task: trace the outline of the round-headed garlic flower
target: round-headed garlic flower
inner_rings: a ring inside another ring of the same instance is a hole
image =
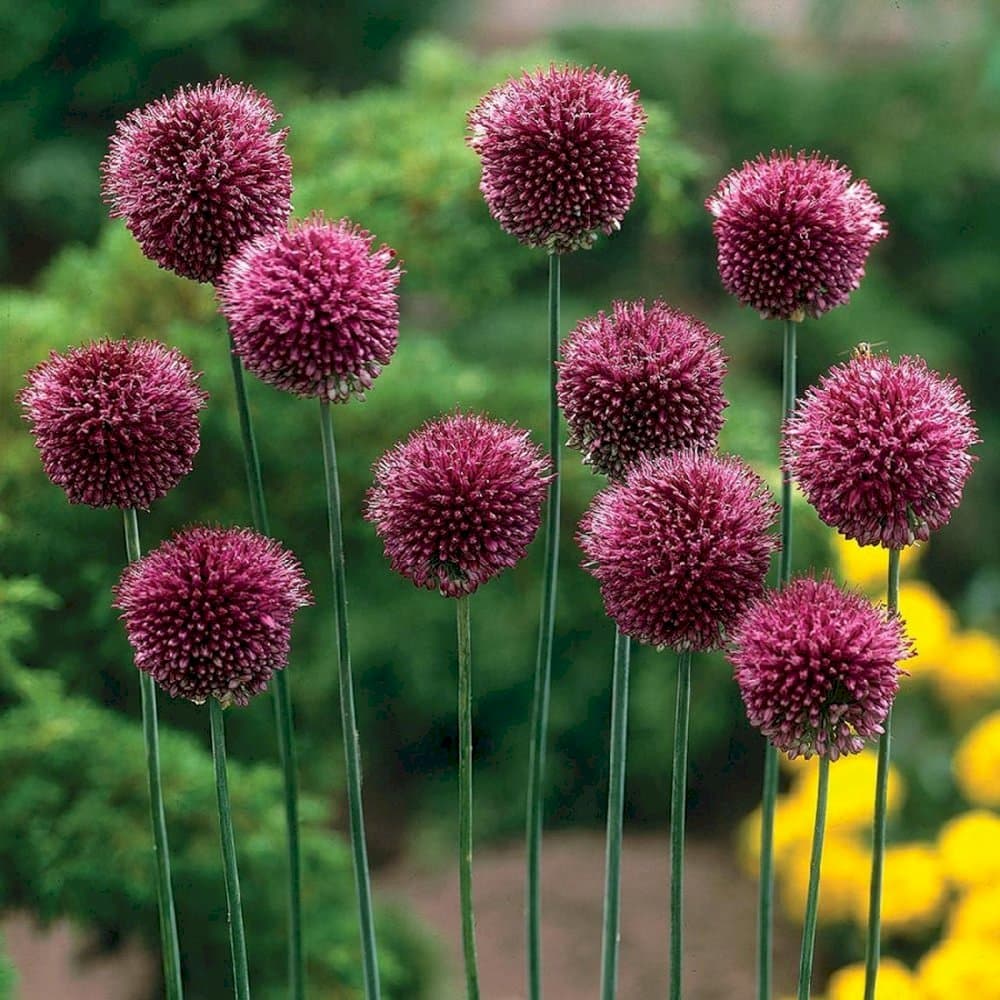
[[[70,502],[101,508],[113,507],[146,509],[172,489],[191,469],[200,444],[198,414],[208,397],[198,386],[199,376],[180,352],[153,341],[102,340],[60,354],[55,352],[26,375],[27,386],[18,395],[49,479],[65,491]]]
[[[279,117],[269,99],[247,86],[220,79],[211,84],[185,87],[132,113],[118,124],[102,166],[103,192],[114,218],[122,218],[148,258],[186,278],[214,283],[228,258],[244,241],[285,225],[291,211],[291,161],[284,148],[286,130],[273,130]]]
[[[578,541],[588,560],[584,565],[600,583],[605,609],[623,633],[645,644],[703,651],[720,646],[726,629],[737,619],[748,603],[762,593],[770,559],[779,542],[770,531],[779,511],[763,481],[738,459],[697,452],[677,452],[651,459],[641,458],[623,481],[597,494],[579,526]]]
[[[253,695],[265,690],[273,674],[287,665],[294,612],[311,602],[308,585],[297,559],[277,542],[249,530],[198,526],[181,532],[139,560],[126,567],[115,590],[115,607],[120,609],[137,668],[148,673],[166,693],[202,704],[211,696],[223,703],[246,704]]]
[[[886,236],[889,228],[881,218],[884,209],[865,180],[853,180],[849,169],[818,154],[771,152],[728,174],[705,204],[714,217],[713,228],[717,241],[719,273],[726,291],[767,318],[800,320],[807,316],[817,317],[848,300],[850,293],[859,286],[871,246]]]
[[[616,232],[633,199],[638,175],[639,138],[647,119],[627,77],[615,72],[603,73],[594,68],[554,66],[513,78],[490,91],[468,115],[469,144],[480,157],[482,169],[481,189],[492,216],[523,244],[560,254],[591,246],[599,233]]]
[[[365,517],[375,525],[393,569],[420,587],[439,590],[444,596],[459,597],[470,594],[503,570],[519,562],[537,531],[548,482],[547,463],[542,451],[530,442],[526,431],[478,415],[457,413],[428,423],[384,455],[374,466],[375,481],[367,496]]]

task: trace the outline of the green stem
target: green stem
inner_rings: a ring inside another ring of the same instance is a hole
[[[886,834],[889,767],[891,748],[891,721],[892,713],[891,707],[884,724],[884,733],[879,741],[874,814],[872,860],[867,938],[864,1000],[875,1000],[877,978],[880,959],[881,905]],[[888,559],[887,609],[890,615],[898,614],[899,593],[900,549],[890,549]]]
[[[671,807],[671,881],[670,904],[670,1000],[680,1000],[682,992],[683,925],[683,868],[685,833],[686,789],[691,680],[691,650],[679,652],[673,756]]]
[[[142,725],[146,750],[148,784],[157,876],[157,891],[165,992],[168,1000],[181,1000],[183,995],[178,935],[170,867],[169,847],[162,790],[155,686],[151,676],[144,671],[139,671],[141,699]],[[132,563],[141,557],[137,515],[135,509],[123,509],[125,541],[128,561]]]
[[[349,643],[346,580],[342,527],[340,490],[331,407],[327,400],[320,400],[321,428],[328,515],[330,557],[333,577],[341,717],[346,766],[350,839],[359,911],[363,971],[366,1000],[376,1000],[380,995],[380,991],[372,897],[363,812],[361,759],[356,718]]]
[[[613,677],[609,765],[609,782],[606,845],[606,869],[602,945],[602,975],[601,1000],[613,1000],[616,992],[619,950],[620,918],[620,879],[626,763],[629,679],[630,639],[616,629]]]
[[[556,393],[560,322],[560,255],[553,253],[549,257],[548,314],[550,395],[549,402],[549,447],[554,478],[551,482],[546,515],[544,577],[534,688],[531,730],[527,805],[527,845],[526,926],[529,1000],[540,1000],[542,995],[541,956],[541,847],[543,820],[544,765],[547,737],[552,654],[558,573],[561,466],[560,418]]]
[[[798,991],[798,1000],[810,1000],[810,996],[813,960],[817,921],[823,844],[824,840],[829,777],[829,758],[822,755],[819,760],[816,814],[809,873],[809,878],[800,961]]]
[[[305,1000],[305,981],[302,933],[301,878],[301,855],[299,843],[298,780],[291,698],[288,680],[283,670],[275,673],[273,683],[276,728],[283,776],[286,825],[289,905],[288,912],[288,971],[290,1000]],[[269,520],[264,496],[261,468],[247,394],[243,367],[230,334],[230,357],[253,524],[257,531],[266,536],[270,534]]]
[[[220,826],[220,835],[223,858],[235,993],[237,1000],[249,1000],[250,994],[245,935],[243,921],[236,850],[228,786],[223,711],[223,707],[214,696],[209,701],[210,726]]]
[[[472,823],[473,787],[472,762],[472,699],[470,603],[467,594],[456,601],[458,645],[459,791],[459,867],[462,934],[467,996],[468,1000],[478,1000],[479,994],[472,881],[472,856],[473,846]]]
[[[758,911],[758,1000],[771,1000],[772,989],[773,888],[774,884],[773,845],[775,812],[779,785],[778,751],[767,741],[765,748],[761,814],[760,864]],[[787,469],[782,471],[780,532],[781,542],[778,572],[778,588],[784,587],[791,579],[792,555],[792,481]],[[784,326],[782,380],[782,412],[785,420],[794,410],[796,391],[796,322],[786,319]]]

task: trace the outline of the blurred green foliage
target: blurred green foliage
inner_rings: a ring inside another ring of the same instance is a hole
[[[15,1000],[15,990],[17,983],[16,973],[7,955],[2,936],[0,936],[0,1000]]]

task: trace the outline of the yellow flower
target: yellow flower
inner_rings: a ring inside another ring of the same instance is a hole
[[[953,636],[946,653],[942,654],[940,669],[933,673],[932,678],[942,700],[954,707],[960,708],[973,706],[985,700],[995,698],[1000,692],[1000,643],[993,636],[981,631],[969,631]]]
[[[955,817],[943,826],[939,833],[938,844],[939,855],[946,874],[952,883],[961,888],[1000,883],[1000,816],[983,808],[966,812]]]
[[[884,595],[886,590],[888,566],[888,550],[879,546],[860,546],[854,541],[846,538],[838,533],[834,537],[834,552],[842,579],[847,584],[877,595]],[[911,545],[901,551],[900,568],[903,573],[915,566],[923,552],[923,546]]]
[[[856,899],[868,891],[870,863],[869,853],[853,838],[838,834],[826,837],[821,866],[821,885],[818,918],[823,923],[843,922],[852,919],[856,909]],[[811,847],[810,839],[792,846],[776,866],[782,906],[790,919],[801,922],[804,913],[808,887]]]
[[[803,843],[807,845],[811,842],[815,818],[815,803],[809,804],[789,796],[783,796],[776,802],[773,841],[773,853],[778,864],[789,852]],[[741,865],[751,876],[758,873],[760,846],[761,811],[759,807],[742,822],[739,835],[738,850]]]
[[[977,1000],[1000,1000],[1000,942],[988,942],[948,938],[926,954],[917,969],[917,982],[921,1000],[962,1000],[973,997]]]
[[[953,769],[961,791],[969,802],[976,805],[1000,806],[1000,726],[1000,710],[981,720],[968,734],[957,749],[953,761]]]
[[[947,660],[949,644],[954,627],[954,614],[929,585],[919,582],[909,582],[901,585],[899,597],[899,609],[905,623],[907,633],[914,642],[916,654],[901,665],[914,677],[926,676],[943,667]]]
[[[919,1000],[916,981],[912,973],[900,962],[890,957],[880,960],[877,983],[877,1000]],[[865,975],[865,967],[863,963],[857,963],[838,970],[832,975],[827,986],[827,1000],[858,1000],[864,995]]]
[[[881,915],[883,929],[888,933],[904,935],[912,931],[920,931],[934,925],[941,916],[948,893],[946,879],[934,845],[914,842],[889,846],[886,850]],[[868,885],[856,901],[855,917],[860,927],[866,925],[868,913]]]
[[[995,884],[972,888],[961,897],[952,910],[949,921],[948,930],[951,937],[966,940],[984,940],[1000,945],[1000,881]]]

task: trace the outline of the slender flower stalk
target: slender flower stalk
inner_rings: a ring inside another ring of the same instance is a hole
[[[820,877],[826,820],[830,759],[824,755],[819,758],[817,800],[803,931],[800,960],[797,1000],[810,1000],[810,994],[820,886]]]
[[[671,879],[670,902],[670,1000],[679,1000],[682,995],[683,921],[683,864],[684,856],[689,717],[691,682],[691,650],[679,651],[676,700],[671,805]]]
[[[250,1000],[248,968],[236,850],[228,787],[223,712],[223,705],[213,696],[209,701],[210,724],[224,870],[234,981],[234,990],[237,1000]]]
[[[880,956],[881,905],[887,818],[889,768],[891,749],[891,709],[884,722],[884,731],[879,742],[877,765],[873,833],[872,861],[866,955],[864,1000],[875,1000]],[[887,608],[889,615],[897,616],[899,612],[899,578],[901,549],[891,547],[888,553]]]
[[[348,629],[346,579],[341,514],[341,499],[332,416],[329,400],[320,399],[320,413],[329,528],[329,545],[333,578],[342,728],[347,769],[347,784],[351,847],[359,909],[365,994],[367,1000],[377,1000],[380,990],[372,897],[363,812],[360,747],[356,720]]]
[[[612,709],[609,766],[609,783],[606,846],[606,867],[604,899],[602,946],[601,1000],[613,1000],[616,993],[620,934],[620,880],[626,764],[630,655],[630,639],[616,629],[612,697]]]

